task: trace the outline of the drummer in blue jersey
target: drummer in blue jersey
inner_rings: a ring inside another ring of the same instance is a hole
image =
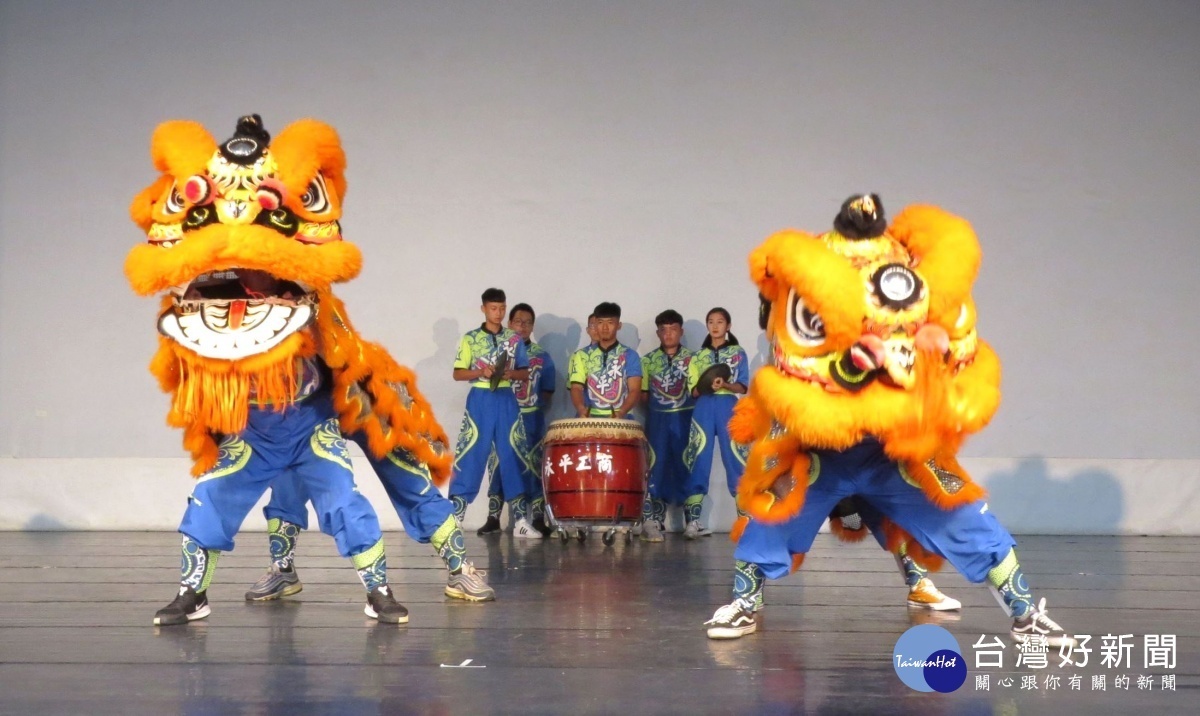
[[[746,353],[730,330],[732,318],[726,309],[717,307],[710,310],[706,317],[707,335],[700,351],[695,354],[689,367],[689,387],[696,398],[688,442],[683,459],[689,474],[686,489],[684,538],[693,539],[709,533],[699,522],[704,498],[707,494],[714,449],[719,442],[730,494],[734,496],[747,459],[748,447],[734,442],[730,438],[727,426],[739,395],[745,394],[749,379],[749,362]],[[723,371],[727,377],[713,375]]]
[[[568,375],[572,403],[578,417],[626,418],[640,399],[642,371],[640,358],[636,352],[617,341],[617,333],[621,326],[621,310],[619,305],[608,301],[595,306],[595,342],[575,352],[570,359]]]
[[[545,429],[545,412],[555,391],[556,375],[555,364],[545,349],[531,339],[536,317],[534,309],[526,303],[518,303],[509,312],[508,328],[517,333],[524,341],[529,361],[529,379],[513,381],[513,391],[519,407],[529,450],[524,455],[526,497],[530,500],[529,514],[533,528],[545,535],[550,533],[544,518],[545,503],[540,476],[541,456],[541,443]],[[501,479],[498,475],[498,465],[493,465],[488,493],[489,501],[489,514],[485,524],[476,534],[484,535],[501,531],[500,517],[504,501]]]
[[[642,399],[647,409],[646,432],[651,449],[651,465],[648,490],[643,507],[641,541],[662,542],[668,504],[681,504],[687,495],[683,492],[688,472],[683,463],[683,454],[687,445],[695,400],[689,389],[689,369],[694,354],[681,344],[683,333],[683,318],[676,310],[666,310],[655,317],[656,333],[661,346],[643,356]]]
[[[482,295],[481,311],[486,319],[480,327],[468,332],[461,340],[453,371],[453,379],[470,383],[465,412],[456,446],[449,496],[460,524],[469,504],[478,494],[489,454],[495,449],[503,489],[515,519],[514,533],[521,537],[542,538],[528,521],[522,458],[528,447],[511,381],[529,379],[528,358],[524,342],[518,334],[503,325],[507,308],[505,291],[490,287]]]

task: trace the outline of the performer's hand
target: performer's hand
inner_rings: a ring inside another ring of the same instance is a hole
[[[713,392],[725,389],[726,385],[725,380],[722,378],[718,377],[713,380],[711,385]]]
[[[481,368],[481,377],[489,379],[494,375],[494,366],[486,365]]]
[[[585,410],[582,411],[577,411],[577,418],[587,418],[589,413]]]

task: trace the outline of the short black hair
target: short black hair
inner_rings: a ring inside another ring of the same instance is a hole
[[[615,318],[619,320],[621,316],[621,309],[619,305],[613,302],[602,302],[595,307],[593,315],[598,319],[607,318]]]
[[[655,323],[656,327],[661,327],[665,325],[671,325],[676,324],[683,325],[683,318],[680,313],[672,309],[667,309],[658,314],[655,319]]]
[[[536,321],[536,315],[533,308],[528,303],[518,303],[510,309],[508,317],[511,321],[518,312],[528,312],[532,318]]]
[[[492,303],[506,303],[506,294],[502,289],[496,288],[488,288],[482,293],[481,300],[483,304]]]

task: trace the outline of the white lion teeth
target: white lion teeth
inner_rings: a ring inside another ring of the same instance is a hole
[[[169,313],[160,318],[159,331],[200,355],[217,359],[234,360],[265,352],[279,344],[287,337],[307,325],[313,315],[312,307],[307,305],[294,307],[274,304],[260,304],[248,306],[239,330],[229,330],[228,325],[229,303],[205,304],[201,312],[187,314]]]

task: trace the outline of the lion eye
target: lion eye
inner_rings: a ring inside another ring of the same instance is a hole
[[[163,213],[166,215],[172,215],[182,213],[185,209],[185,200],[178,190],[177,185],[173,184],[167,194],[163,207]]]
[[[329,209],[329,201],[325,181],[321,175],[317,173],[317,176],[310,182],[300,200],[305,209],[314,213],[323,213]]]
[[[825,336],[825,330],[821,316],[804,305],[802,298],[792,289],[788,298],[788,319],[787,323],[789,334],[793,341],[802,346],[817,346],[824,342]]]

